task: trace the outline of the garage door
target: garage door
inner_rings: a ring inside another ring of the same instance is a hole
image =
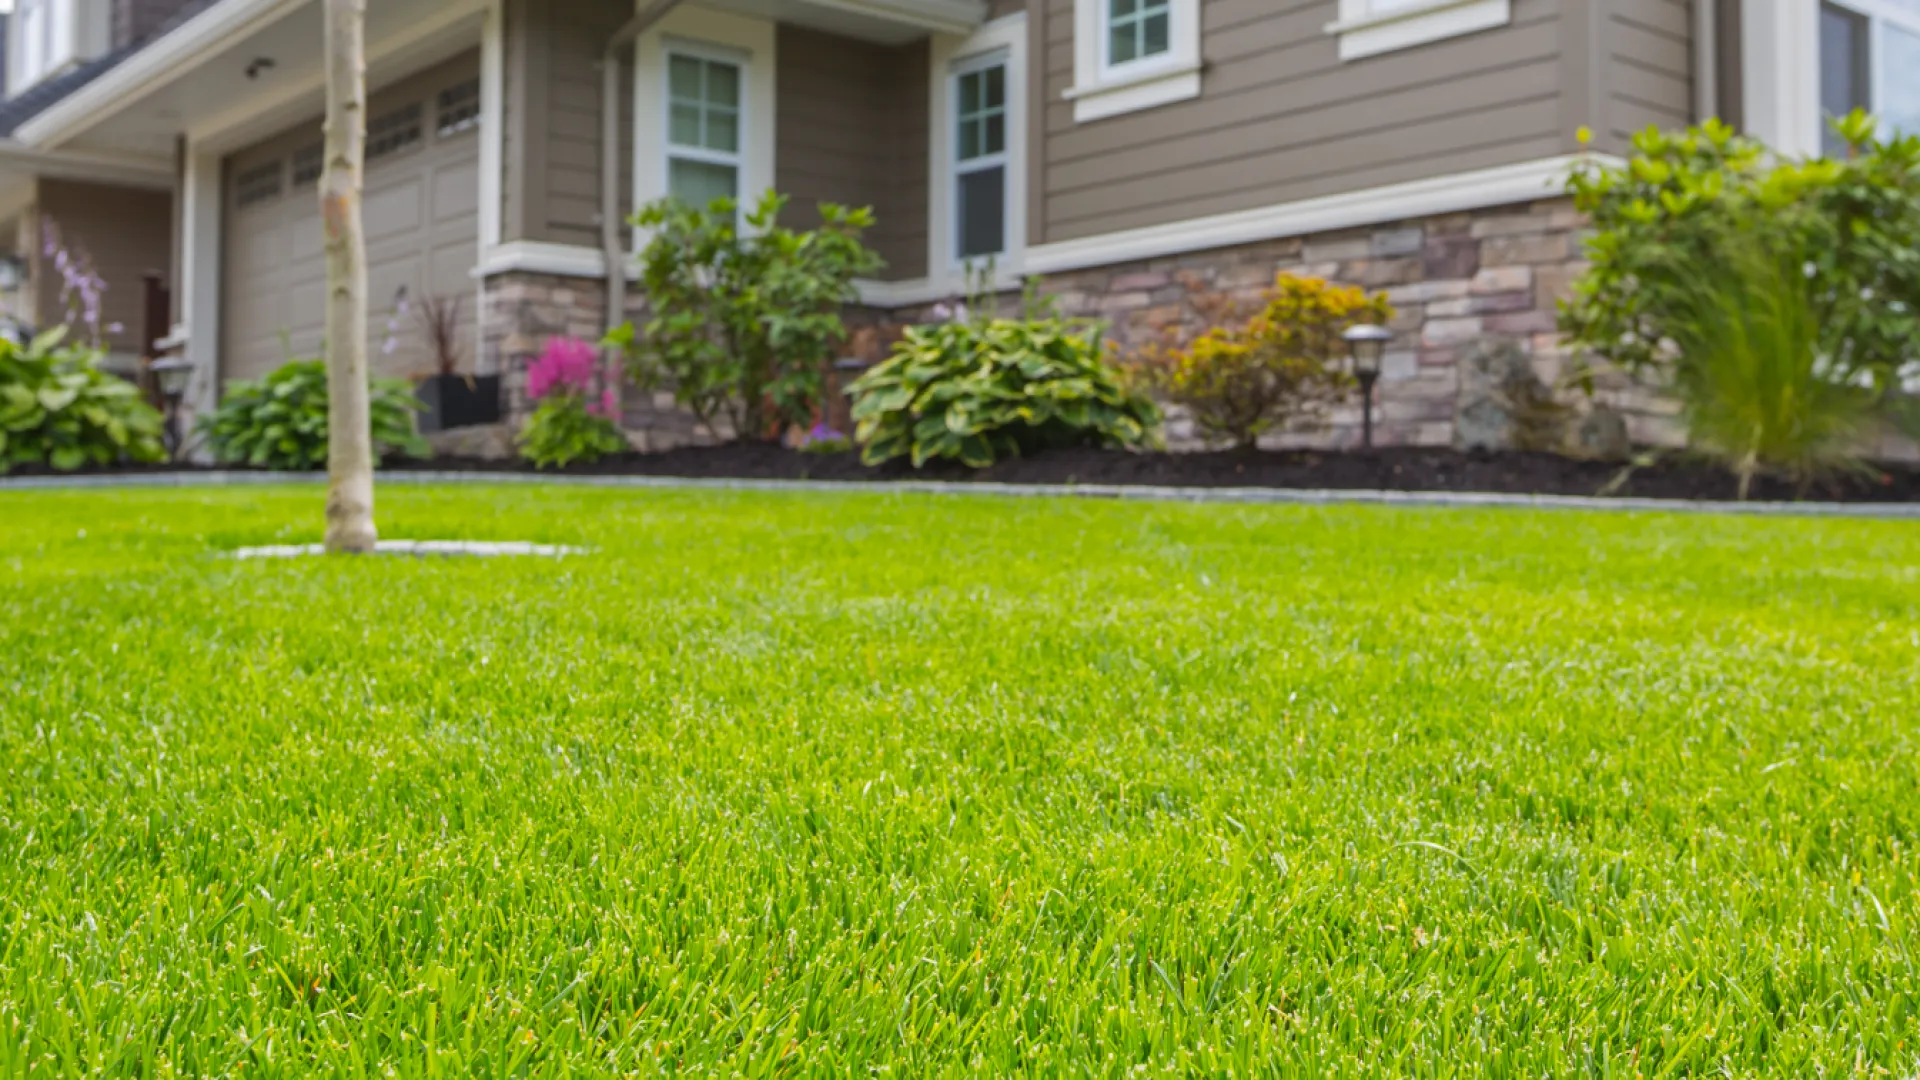
[[[378,375],[428,375],[435,365],[417,311],[424,296],[459,302],[462,322],[460,341],[463,370],[473,370],[473,271],[477,258],[479,84],[477,57],[469,55],[374,96],[369,107],[364,216],[368,247],[371,364]],[[256,378],[293,356],[317,356],[323,342],[325,266],[317,187],[322,165],[320,127],[316,122],[236,154],[227,161],[222,346],[222,378]],[[414,314],[393,317],[402,289]]]

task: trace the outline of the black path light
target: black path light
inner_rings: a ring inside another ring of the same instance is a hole
[[[190,382],[194,367],[191,361],[176,357],[167,357],[153,362],[148,366],[165,407],[165,428],[167,449],[170,457],[179,457],[182,439],[179,429],[179,411],[182,400]]]
[[[1372,400],[1374,387],[1379,377],[1386,345],[1393,339],[1393,333],[1384,327],[1370,324],[1358,324],[1346,330],[1343,336],[1349,347],[1351,370],[1361,389],[1363,416],[1363,448],[1372,449]]]

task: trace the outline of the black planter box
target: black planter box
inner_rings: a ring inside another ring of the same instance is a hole
[[[416,392],[425,409],[418,415],[418,427],[423,434],[452,429],[498,423],[501,417],[499,376],[468,376],[455,374],[431,376],[418,384]]]

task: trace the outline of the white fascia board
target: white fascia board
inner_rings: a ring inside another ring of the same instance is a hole
[[[1024,269],[1029,273],[1046,274],[1247,244],[1255,242],[1412,219],[1554,197],[1564,192],[1564,182],[1573,166],[1584,160],[1618,165],[1620,160],[1603,155],[1567,155],[1453,174],[1247,210],[1033,246],[1027,250]]]
[[[81,133],[89,123],[119,107],[137,100],[221,54],[224,47],[292,13],[313,0],[221,0],[138,51],[85,86],[23,123],[15,133],[20,141],[36,145],[58,145]]]
[[[965,35],[971,33],[986,21],[988,10],[984,0],[806,0],[812,6],[832,9],[907,24],[933,32]]]
[[[26,145],[11,139],[0,139],[0,167],[12,167],[41,176],[102,182],[124,186],[166,190],[175,186],[175,169],[172,160],[100,152],[56,151]]]

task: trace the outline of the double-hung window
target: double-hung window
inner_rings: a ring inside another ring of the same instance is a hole
[[[1002,54],[967,63],[953,75],[955,154],[955,253],[963,260],[996,256],[1006,251],[1008,187],[1008,116],[1007,57]]]
[[[1075,0],[1075,83],[1065,94],[1073,102],[1076,122],[1086,122],[1192,98],[1200,95],[1200,0]]]
[[[1823,117],[1822,148],[1831,154],[1845,149],[1825,120],[1861,108],[1874,113],[1889,128],[1902,134],[1920,134],[1920,5],[1906,0],[1830,0],[1819,7],[1819,85]]]
[[[742,113],[744,70],[739,62],[671,47],[668,54],[667,193],[696,206],[704,206],[718,198],[739,198],[742,161]]]

